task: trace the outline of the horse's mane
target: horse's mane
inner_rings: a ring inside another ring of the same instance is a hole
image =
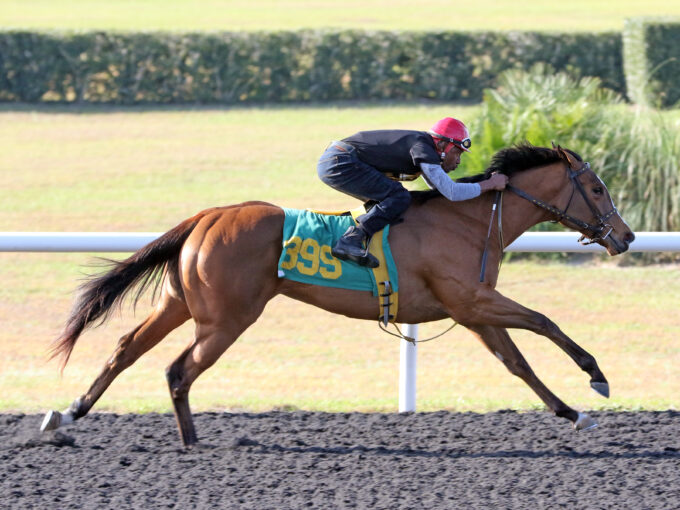
[[[471,183],[479,182],[490,177],[491,173],[496,172],[510,176],[516,173],[532,168],[551,164],[561,160],[557,150],[543,147],[538,147],[525,142],[511,147],[502,149],[494,155],[488,168],[482,173],[457,179],[456,182]],[[442,196],[438,190],[430,190],[426,191],[411,191],[413,203],[422,203],[432,198]],[[581,156],[568,149],[563,149],[575,157],[578,161],[582,161]]]

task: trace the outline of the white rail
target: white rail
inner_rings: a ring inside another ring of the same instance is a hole
[[[135,251],[160,236],[162,233],[138,233],[122,232],[118,233],[88,232],[0,232],[0,252],[128,252]],[[604,248],[595,244],[585,246],[578,244],[578,234],[570,232],[537,233],[532,232],[523,234],[507,248],[507,252],[604,252]],[[400,352],[399,393],[399,412],[413,412],[416,408],[416,374],[417,346],[401,339]],[[680,232],[637,232],[635,241],[630,245],[630,252],[680,252]],[[413,338],[418,337],[418,325],[406,324],[404,334]]]
[[[159,237],[163,233],[144,232],[140,233],[124,232],[115,233],[101,232],[0,232],[0,251],[11,252],[133,252]]]
[[[160,236],[163,233],[145,232],[121,232],[117,233],[97,232],[0,232],[0,252],[128,252],[135,251]],[[584,246],[577,243],[579,235],[571,232],[529,232],[522,235],[509,246],[507,252],[604,252],[603,248],[596,244]],[[680,251],[680,232],[637,232],[635,241],[631,244],[630,252]]]
[[[506,248],[507,252],[605,252],[604,248],[597,244],[581,245],[577,242],[580,235],[572,232],[528,232],[523,234]],[[630,252],[651,252],[680,251],[680,232],[636,232],[636,237],[630,246]]]

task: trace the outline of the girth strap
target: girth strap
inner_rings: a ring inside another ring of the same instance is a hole
[[[380,261],[380,265],[375,268],[371,268],[378,289],[379,313],[378,319],[386,326],[391,322],[395,322],[398,308],[398,292],[394,291],[394,286],[390,279],[382,242],[384,230],[381,230],[373,235],[369,241],[368,246],[368,251],[372,254]],[[365,208],[362,206],[351,211],[350,212],[355,221],[357,217],[365,213]]]

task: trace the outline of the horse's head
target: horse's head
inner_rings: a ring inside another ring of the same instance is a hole
[[[551,219],[584,235],[580,240],[583,244],[597,243],[603,246],[611,256],[626,252],[635,236],[618,212],[604,183],[581,157],[572,151],[554,145],[552,149],[539,147],[527,143],[504,149],[495,154],[489,167],[483,177],[487,177],[493,172],[500,172],[512,177],[507,189],[548,212],[537,218],[538,222]],[[537,195],[527,193],[528,188]]]
[[[580,241],[584,244],[597,243],[604,247],[611,256],[627,251],[631,242],[635,239],[635,235],[619,214],[605,184],[590,167],[589,163],[583,161],[572,152],[557,145],[555,150],[566,167],[569,184],[563,188],[563,198],[566,202],[558,221],[565,226],[579,232],[583,235]]]

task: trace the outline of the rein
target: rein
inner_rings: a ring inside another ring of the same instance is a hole
[[[396,323],[392,323],[396,330],[397,330],[398,334],[393,333],[384,326],[383,322],[379,320],[378,322],[380,329],[392,336],[399,338],[411,343],[415,346],[417,343],[421,343],[433,340],[442,336],[459,324],[455,320],[454,323],[448,328],[442,332],[434,336],[424,339],[419,340],[415,338],[408,336],[404,334]]]
[[[479,282],[482,283],[484,281],[489,244],[493,223],[494,216],[497,209],[498,209],[498,222],[499,244],[501,251],[501,255],[499,263],[499,271],[502,262],[504,245],[503,246],[502,225],[502,191],[496,191],[496,195],[492,206],[492,210],[483,253],[482,258],[480,276]]]

